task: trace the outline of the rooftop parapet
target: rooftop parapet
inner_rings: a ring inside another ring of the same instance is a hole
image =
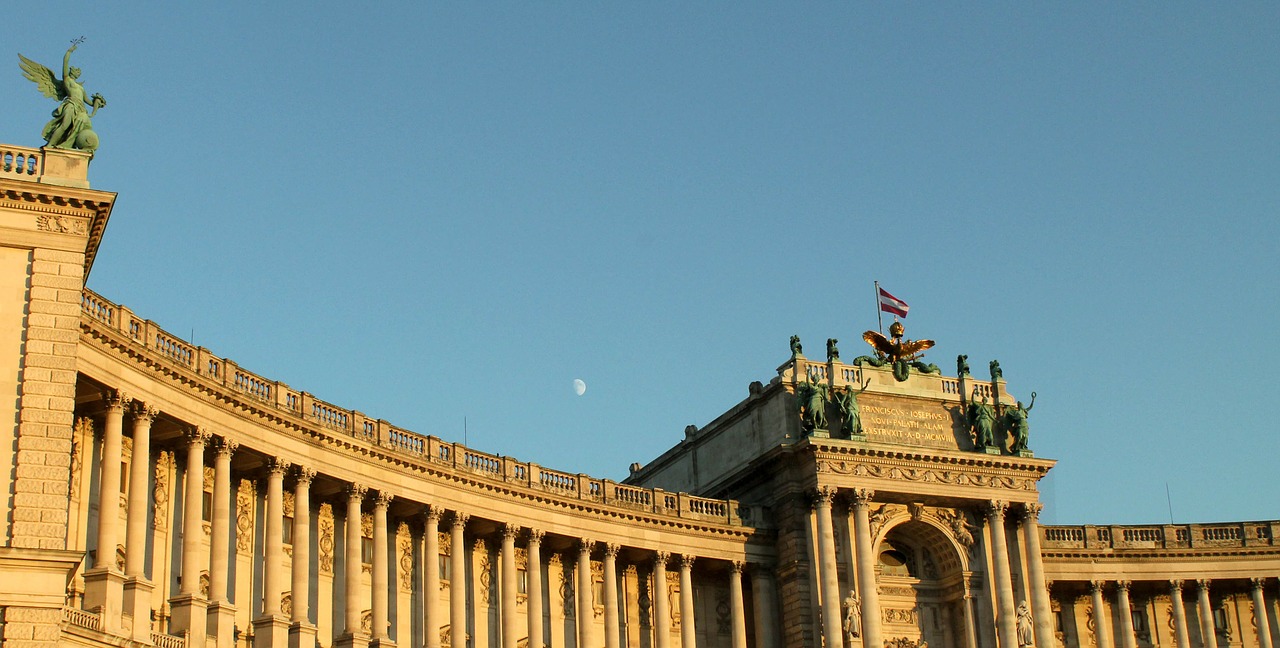
[[[1057,550],[1163,549],[1237,548],[1267,546],[1275,546],[1280,535],[1280,521],[1254,521],[1246,522],[1194,524],[1144,525],[1081,525],[1040,527],[1042,549],[1047,553]]]
[[[87,176],[88,167],[92,154],[84,151],[43,147],[39,148],[22,147],[0,143],[0,177],[65,187],[90,188]]]
[[[95,328],[105,328],[170,365],[200,377],[204,381],[240,394],[245,401],[335,432],[433,466],[490,479],[559,496],[682,519],[736,526],[750,526],[764,522],[763,516],[739,505],[738,501],[699,497],[687,494],[621,484],[580,473],[569,473],[543,468],[537,464],[479,451],[429,435],[422,435],[321,400],[308,393],[241,368],[231,360],[213,355],[206,348],[193,346],[162,329],[149,320],[140,319],[127,308],[109,301],[87,288],[82,293],[82,321]]]

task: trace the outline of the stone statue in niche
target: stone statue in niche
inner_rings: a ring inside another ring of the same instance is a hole
[[[1034,646],[1034,625],[1032,615],[1027,601],[1023,600],[1018,606],[1016,616],[1016,627],[1018,644],[1019,648],[1025,648]]]
[[[844,602],[845,608],[845,615],[843,625],[843,629],[845,637],[845,643],[851,645],[854,639],[860,637],[862,619],[861,618],[861,608],[860,597],[851,589]]]

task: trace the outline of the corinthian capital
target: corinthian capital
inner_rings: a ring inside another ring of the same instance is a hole
[[[989,500],[985,505],[985,513],[989,520],[1003,520],[1008,506],[1007,502],[999,500]]]
[[[298,484],[310,485],[313,481],[318,472],[315,469],[304,466],[297,466],[296,479]]]
[[[139,401],[133,401],[132,413],[135,419],[140,421],[144,420],[149,424],[159,415],[159,409],[155,407]]]
[[[848,491],[850,501],[854,507],[861,507],[865,508],[873,499],[875,494],[874,490],[867,488],[855,488]]]
[[[211,433],[207,428],[200,426],[190,426],[184,431],[184,435],[189,445],[197,445],[203,448],[212,437]]]
[[[1037,523],[1039,516],[1043,509],[1043,505],[1037,502],[1023,503],[1021,512],[1022,520],[1026,523]]]
[[[838,492],[837,488],[833,486],[820,486],[812,492],[814,506],[830,508],[832,505]]]
[[[108,410],[116,410],[121,412],[131,404],[132,399],[127,393],[121,390],[107,390],[103,392],[103,399]]]

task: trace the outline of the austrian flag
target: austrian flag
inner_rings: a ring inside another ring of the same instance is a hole
[[[905,318],[908,313],[909,307],[907,303],[893,296],[882,288],[878,288],[880,309],[881,311],[890,313],[896,316]]]

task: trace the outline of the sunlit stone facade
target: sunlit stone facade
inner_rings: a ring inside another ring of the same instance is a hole
[[[1008,449],[975,450],[963,413],[973,395],[1005,408],[1015,403],[1004,381],[914,373],[901,382],[885,369],[792,355],[769,381],[750,384],[745,399],[619,483],[476,451],[326,402],[174,337],[150,320],[83,288],[116,196],[88,187],[86,155],[0,145],[0,396],[14,407],[10,437],[0,448],[3,465],[0,630],[2,646],[337,646],[641,648],[752,647],[900,648],[1210,646],[1272,646],[1277,610],[1280,522],[1152,526],[1040,526],[1038,484],[1055,462]],[[857,390],[862,427],[832,404],[825,423],[809,429],[798,414],[797,393],[815,381],[837,396]]]

